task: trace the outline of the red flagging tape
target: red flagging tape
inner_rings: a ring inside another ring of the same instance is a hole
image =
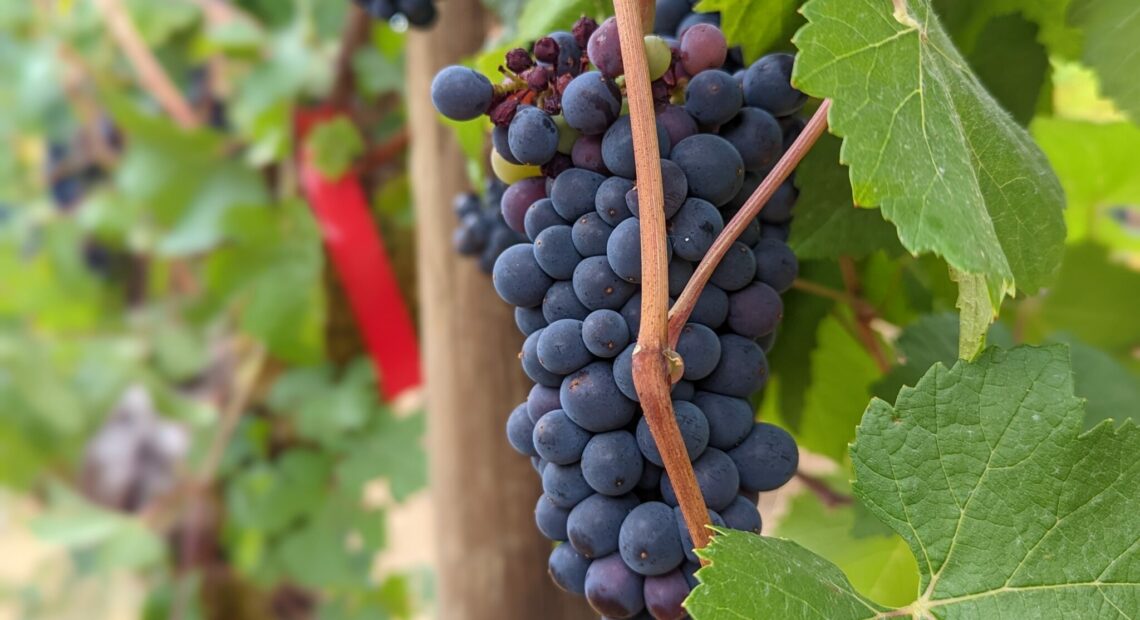
[[[304,135],[316,124],[341,113],[328,107],[298,111],[296,122],[298,160],[302,187],[321,229],[326,248],[344,288],[367,349],[379,375],[383,398],[390,402],[405,391],[421,386],[420,352],[413,322],[375,222],[372,217],[357,171],[353,170],[336,179],[324,178],[304,151]]]

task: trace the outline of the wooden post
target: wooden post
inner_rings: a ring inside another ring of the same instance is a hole
[[[408,34],[407,55],[408,107],[411,131],[411,175],[416,205],[419,302],[425,370],[430,481],[435,521],[432,532],[437,548],[436,574],[437,578],[436,617],[452,620],[562,620],[596,618],[582,599],[559,591],[545,572],[551,544],[537,532],[532,513],[542,487],[528,460],[514,452],[506,442],[505,423],[512,408],[524,400],[530,386],[517,361],[522,339],[514,324],[512,310],[495,295],[489,276],[479,271],[474,260],[457,256],[450,242],[457,221],[450,206],[455,193],[469,189],[463,157],[450,129],[442,125],[430,101],[429,86],[436,71],[476,51],[482,45],[488,23],[478,0],[450,0],[439,3],[440,19],[430,31]]]

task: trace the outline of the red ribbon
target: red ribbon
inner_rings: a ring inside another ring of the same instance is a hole
[[[312,127],[343,113],[335,108],[324,107],[298,111],[295,121],[301,185],[320,227],[327,250],[345,291],[366,347],[379,375],[382,395],[389,402],[407,390],[418,387],[422,384],[419,348],[414,326],[381,237],[374,221],[357,170],[351,170],[337,179],[326,179],[313,165],[311,154],[304,152],[304,138]]]

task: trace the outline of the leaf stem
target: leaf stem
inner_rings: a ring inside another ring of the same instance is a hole
[[[695,548],[704,548],[710,540],[708,512],[674,416],[670,392],[670,361],[677,358],[667,345],[668,272],[663,189],[651,88],[643,41],[642,20],[652,2],[645,0],[614,0],[629,101],[640,208],[640,233],[642,272],[641,324],[633,357],[633,375],[635,386],[649,429],[659,449]]]
[[[832,508],[853,504],[853,499],[851,496],[840,493],[831,488],[828,484],[819,478],[800,470],[796,472],[795,476],[827,507]]]
[[[669,347],[675,347],[681,331],[692,312],[699,296],[708,282],[712,274],[727,252],[780,186],[788,177],[827,128],[827,114],[830,107],[830,100],[824,99],[801,134],[784,154],[776,165],[723,230],[700,263],[680,296],[669,313]],[[646,233],[643,222],[642,234]]]
[[[877,317],[873,309],[852,305],[855,316],[856,335],[884,375],[891,370],[892,364],[871,326],[872,321]],[[853,299],[861,299],[862,288],[856,266],[853,259],[849,256],[839,257],[839,264],[847,295]]]
[[[793,288],[802,292],[846,304],[850,306],[857,311],[869,310],[871,313],[875,313],[873,306],[866,300],[862,298],[853,297],[844,291],[839,291],[822,284],[812,281],[801,279],[796,279],[793,284]]]
[[[193,129],[200,126],[200,121],[191,106],[165,71],[145,42],[121,0],[96,0],[95,4],[118,46],[127,57],[137,74],[142,85],[153,95],[160,105],[175,121],[182,129]]]

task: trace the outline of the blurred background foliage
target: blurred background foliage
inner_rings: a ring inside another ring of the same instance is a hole
[[[323,100],[332,88],[350,2],[337,0],[35,0],[0,3],[0,151],[0,545],[0,618],[399,618],[415,616],[431,605],[431,577],[419,554],[412,563],[392,561],[389,519],[426,485],[422,414],[382,403],[335,277],[325,261],[319,229],[299,189],[295,152],[310,147],[322,172],[335,176],[358,163],[407,298],[414,304],[411,189],[404,162],[406,103],[425,93],[404,93],[404,34],[378,23],[351,59],[356,92],[352,115],[319,126],[304,145],[295,144],[294,113]],[[792,239],[803,260],[800,289],[791,293],[760,415],[784,424],[813,456],[788,494],[763,499],[767,531],[795,539],[839,564],[864,592],[886,604],[910,600],[917,578],[907,547],[850,500],[846,448],[869,397],[893,398],[935,362],[951,363],[957,353],[956,289],[939,259],[907,256],[887,233],[848,248],[840,260],[808,242],[806,214]],[[985,3],[934,2],[976,72],[1045,150],[1068,195],[1069,246],[1059,280],[1040,296],[1009,300],[989,338],[994,345],[1064,341],[1071,346],[1078,394],[1088,400],[1088,423],[1140,415],[1140,176],[1134,163],[1140,140],[1136,118],[1101,94],[1096,61],[1072,51],[1081,31],[1042,14],[969,10]],[[610,8],[599,0],[484,0],[501,24],[487,34],[487,52],[468,61],[491,75],[506,48]],[[107,33],[107,6],[127,15],[193,112],[193,126],[175,122],[141,81],[118,40]],[[801,213],[812,214],[813,204],[851,203],[836,140],[825,140],[800,171]],[[484,127],[472,122],[455,128],[475,188],[484,174]],[[746,48],[751,56],[790,44],[776,32]],[[781,2],[784,30],[794,29],[796,2]],[[712,10],[749,4],[704,0]],[[866,332],[883,348],[867,347]]]

